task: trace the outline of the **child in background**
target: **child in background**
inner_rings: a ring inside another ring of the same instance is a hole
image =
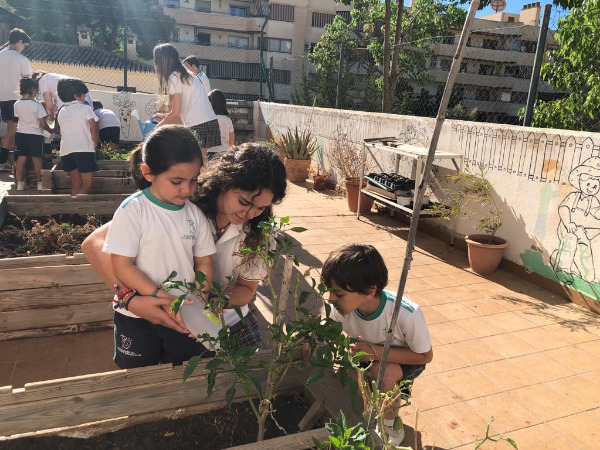
[[[361,360],[373,363],[369,370],[369,376],[377,380],[384,345],[393,312],[396,296],[395,292],[383,290],[388,282],[388,272],[382,257],[373,246],[362,244],[350,244],[333,251],[325,261],[322,271],[322,280],[330,291],[329,301],[335,304],[330,317],[343,323],[343,330],[350,336],[360,340],[355,346],[355,350],[369,353]],[[393,332],[394,336],[389,353],[381,391],[386,392],[394,389],[396,384],[402,380],[413,380],[425,369],[425,365],[432,360],[433,355],[430,337],[422,311],[417,304],[403,297],[397,322]],[[388,436],[394,445],[400,445],[404,437],[404,428],[397,431],[393,429],[394,418],[398,415],[398,408],[384,412],[384,424]]]
[[[100,170],[97,162],[95,153],[98,143],[98,119],[90,106],[84,103],[85,94],[89,91],[83,81],[73,78],[67,78],[58,80],[57,92],[60,98],[64,104],[58,113],[57,120],[61,130],[61,137],[60,150],[62,169],[70,174],[71,184],[71,197],[75,198],[78,194],[87,194],[91,188],[93,179],[93,173]]]
[[[93,108],[94,112],[98,118],[99,134],[99,141],[102,143],[111,143],[115,145],[119,144],[120,140],[121,123],[119,119],[113,111],[104,108],[102,103],[99,101],[93,101]]]
[[[31,78],[22,78],[20,81],[20,91],[21,99],[16,101],[14,105],[14,116],[19,119],[15,139],[15,154],[18,154],[17,158],[16,167],[17,190],[20,191],[30,188],[26,185],[25,178],[25,165],[28,157],[32,158],[34,168],[37,180],[37,191],[43,190],[42,183],[42,159],[44,155],[44,138],[43,131],[53,132],[46,121],[47,114],[43,106],[37,102],[36,98],[38,87],[37,83]]]
[[[215,89],[208,94],[208,98],[217,117],[220,130],[221,141],[221,145],[208,148],[206,154],[203,150],[203,156],[205,161],[209,160],[218,154],[218,153],[227,151],[231,146],[235,145],[235,135],[232,121],[229,117],[226,104],[226,98],[222,91]]]
[[[188,200],[196,190],[198,176],[202,165],[201,149],[193,133],[181,125],[159,127],[150,134],[146,141],[134,150],[131,157],[131,169],[134,174],[141,170],[140,187],[144,189],[127,198],[116,211],[103,248],[103,252],[111,254],[112,267],[120,286],[115,287],[119,299],[115,305],[115,337],[116,341],[115,362],[121,369],[154,365],[160,362],[178,364],[207,350],[202,344],[184,334],[161,325],[156,325],[135,315],[128,310],[129,302],[137,295],[168,298],[169,294],[157,286],[173,271],[177,272],[177,280],[194,281],[196,270],[205,273],[208,281],[212,282],[212,269],[211,255],[216,251],[208,220],[200,209]]]

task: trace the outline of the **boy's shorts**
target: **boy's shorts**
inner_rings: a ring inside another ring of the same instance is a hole
[[[100,142],[111,142],[115,144],[119,144],[120,140],[120,135],[121,127],[107,127],[99,130],[99,138]]]
[[[10,100],[8,101],[0,101],[0,116],[4,122],[11,121],[18,122],[18,118],[14,114],[14,105],[16,102],[16,100]]]
[[[403,378],[399,381],[406,380],[413,380],[421,374],[425,369],[426,365],[422,364],[399,364],[403,372]],[[362,368],[367,368],[371,362],[367,361],[363,361],[358,365]]]
[[[15,136],[15,159],[19,156],[25,156],[38,157],[42,158],[44,155],[44,138],[42,135],[38,135],[21,133],[17,132]]]
[[[66,172],[77,170],[81,173],[98,172],[100,168],[97,162],[95,152],[76,152],[61,157],[61,162],[62,170]]]
[[[113,359],[119,368],[124,369],[149,366],[161,363],[171,363],[175,365],[179,365],[197,355],[204,357],[214,357],[214,352],[209,351],[200,343],[179,332],[161,325],[155,325],[144,319],[131,317],[115,312],[114,317],[114,328],[115,350]]]

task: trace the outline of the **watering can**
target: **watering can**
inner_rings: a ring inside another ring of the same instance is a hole
[[[138,124],[141,130],[142,135],[144,140],[145,140],[148,134],[152,132],[158,123],[152,116],[144,122],[140,120],[137,110],[133,110],[131,113],[131,116],[137,119]]]

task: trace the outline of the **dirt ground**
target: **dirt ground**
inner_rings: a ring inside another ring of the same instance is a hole
[[[80,252],[81,244],[86,237],[95,229],[110,220],[111,216],[85,216],[64,214],[38,218],[32,217],[22,218],[9,213],[0,232],[0,258],[5,258],[40,255],[63,254],[72,254],[76,252]]]
[[[160,448],[161,450],[176,449],[212,450],[225,449],[233,446],[255,442],[258,426],[247,402],[233,404],[231,409],[225,408],[186,418],[148,423],[90,438],[83,439],[55,436],[21,438],[0,443],[0,450],[79,450],[98,449],[131,450]],[[290,433],[298,432],[297,426],[309,407],[304,397],[299,394],[277,396],[275,401],[276,421]],[[283,432],[276,427],[272,420],[268,420],[267,438],[282,436]]]

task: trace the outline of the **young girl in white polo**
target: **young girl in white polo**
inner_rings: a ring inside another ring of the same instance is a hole
[[[16,167],[17,190],[24,190],[29,188],[25,182],[25,165],[28,157],[32,158],[37,181],[37,191],[43,190],[42,183],[42,159],[44,155],[44,130],[52,132],[46,121],[47,114],[43,106],[36,100],[37,88],[37,84],[32,78],[22,78],[20,81],[20,89],[21,99],[16,102],[14,106],[14,115],[19,119],[15,138],[17,158]]]
[[[173,271],[177,272],[176,280],[191,282],[195,281],[195,271],[201,271],[206,275],[208,282],[212,283],[212,268],[211,255],[216,252],[208,221],[200,209],[187,200],[196,190],[197,180],[202,164],[201,150],[195,137],[189,129],[179,125],[160,127],[152,132],[144,143],[131,153],[131,169],[138,177],[141,190],[126,199],[116,211],[107,236],[103,251],[111,254],[112,267],[120,285],[116,286],[117,298],[115,305],[115,362],[121,369],[154,365],[160,362],[178,364],[206,351],[202,344],[184,334],[141,318],[130,312],[129,307],[131,301],[145,301],[138,296],[170,297],[168,293],[158,287]]]

